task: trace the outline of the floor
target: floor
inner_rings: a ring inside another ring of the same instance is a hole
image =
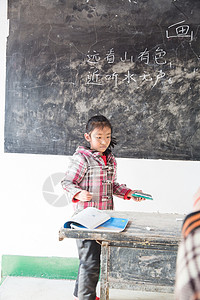
[[[73,300],[72,293],[73,293],[74,281],[66,280],[56,280],[36,278],[20,277],[7,277],[3,282],[0,287],[0,300]],[[148,300],[174,300],[174,296],[171,294],[160,293],[146,292],[136,292],[132,291],[111,289],[110,292],[110,300]],[[98,288],[99,291],[99,285]]]

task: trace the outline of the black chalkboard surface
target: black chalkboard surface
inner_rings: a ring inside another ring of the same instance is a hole
[[[9,0],[8,15],[10,22],[10,30],[7,45],[7,69],[5,119],[5,152],[71,155],[79,144],[83,142],[84,127],[88,119],[95,114],[103,114],[111,120],[118,143],[114,151],[118,157],[189,160],[200,160],[200,75],[199,71],[200,53],[200,0],[194,0],[49,0],[21,1]]]

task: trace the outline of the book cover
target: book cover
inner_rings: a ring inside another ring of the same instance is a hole
[[[112,217],[111,218],[102,224],[93,229],[92,230],[92,231],[96,231],[105,232],[105,231],[110,232],[119,232],[123,231],[126,227],[128,223],[128,219]],[[71,225],[72,230],[73,229],[83,230],[87,230],[89,229],[79,224],[73,223]]]
[[[93,207],[87,207],[87,208],[81,211],[77,214],[75,215],[68,221],[64,224],[64,228],[71,228],[71,224],[78,224],[83,226],[89,229],[93,229],[100,225],[106,221],[110,219],[110,218],[109,214],[108,214],[103,211],[97,209]]]
[[[64,228],[82,230],[89,230],[103,232],[107,231],[112,232],[119,232],[123,231],[126,227],[128,223],[128,219],[124,218],[121,218],[111,217],[106,213],[105,212],[92,207],[88,207],[79,213],[75,215],[68,221],[64,224]]]

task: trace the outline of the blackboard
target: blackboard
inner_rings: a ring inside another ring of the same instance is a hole
[[[82,144],[87,119],[96,114],[102,114],[111,120],[118,143],[113,152],[119,157],[183,160],[200,160],[200,75],[199,71],[200,53],[200,0],[57,0],[18,0],[9,0],[8,13],[10,28],[7,45],[6,103],[5,108],[5,152],[68,155],[73,154],[77,146]]]

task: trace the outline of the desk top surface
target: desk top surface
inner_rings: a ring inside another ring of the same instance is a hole
[[[96,232],[88,230],[87,231],[68,229],[61,228],[59,232],[59,239],[61,240],[65,238],[88,239],[104,241],[128,242],[139,241],[148,241],[160,243],[169,243],[172,245],[177,245],[180,240],[181,236],[181,229],[183,221],[185,217],[184,215],[174,214],[148,213],[134,212],[120,211],[105,211],[112,216],[116,217],[127,218],[129,219],[128,225],[124,231],[119,233],[103,232]]]

